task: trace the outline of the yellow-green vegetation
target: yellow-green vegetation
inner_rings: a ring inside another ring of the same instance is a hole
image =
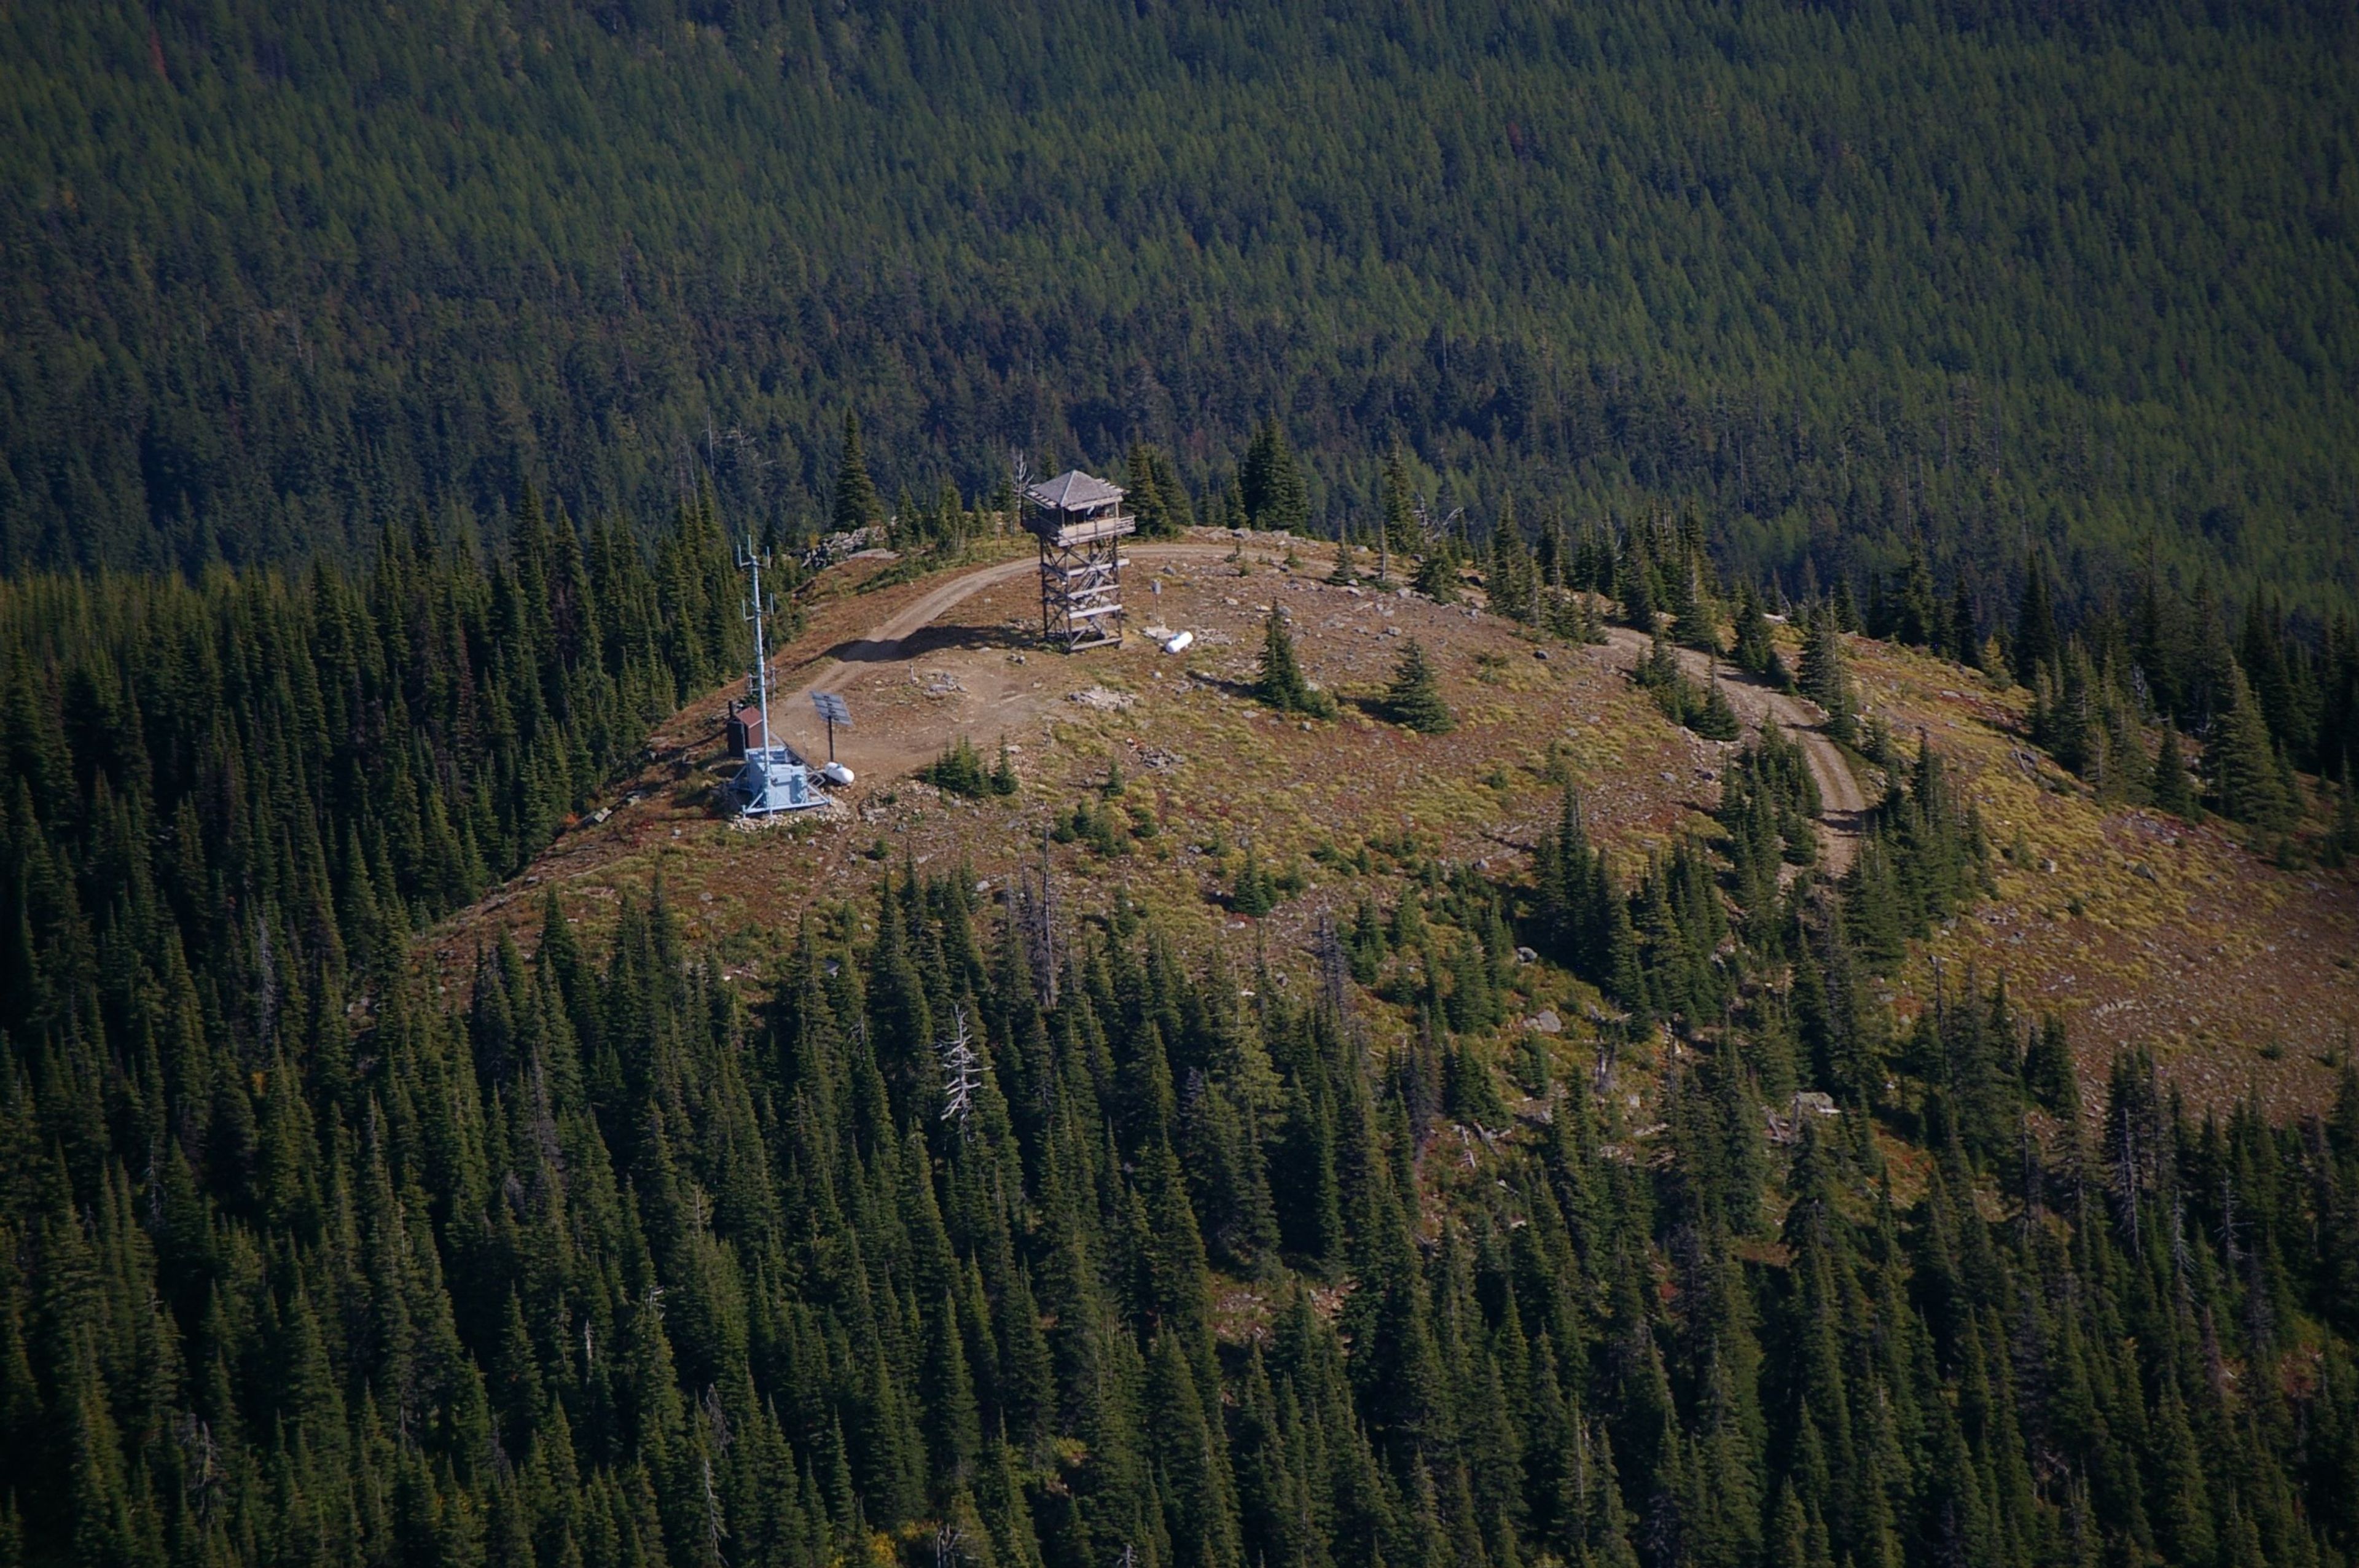
[[[2089,1071],[2099,1069],[2116,1045],[2145,1044],[2199,1102],[2217,1104],[2255,1090],[2274,1106],[2316,1104],[2330,1077],[2326,1059],[2359,1018],[2359,985],[2344,964],[2359,950],[2359,922],[2345,873],[2286,871],[2244,844],[2234,824],[2189,821],[2155,808],[2107,801],[2027,744],[2029,696],[1942,661],[1886,644],[1854,641],[1854,672],[1867,704],[1901,733],[1922,730],[1955,761],[1964,786],[1980,804],[1995,849],[1995,895],[1929,942],[1905,976],[1913,993],[1930,992],[1937,964],[1952,983],[1970,966],[1986,979],[2003,977],[2025,1000],[2066,1010]],[[2288,1040],[2299,1047],[2265,1054],[2267,1046]]]

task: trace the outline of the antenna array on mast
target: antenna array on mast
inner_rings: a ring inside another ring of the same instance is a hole
[[[774,734],[769,708],[767,624],[776,609],[775,601],[764,594],[762,574],[771,562],[767,552],[756,550],[749,541],[739,549],[737,565],[749,575],[749,589],[743,614],[754,630],[754,664],[748,681],[750,700],[742,706],[733,701],[729,721],[734,751],[741,746],[745,762],[727,787],[742,816],[755,817],[818,806],[823,800],[803,759]]]

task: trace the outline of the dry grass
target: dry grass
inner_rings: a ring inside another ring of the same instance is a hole
[[[1997,894],[1929,943],[1906,977],[1909,993],[1922,995],[1938,963],[1952,985],[1970,968],[1984,980],[2003,976],[2018,1000],[2069,1016],[2086,1085],[2096,1086],[2118,1048],[2143,1044],[2194,1105],[2215,1107],[2253,1093],[2278,1115],[2315,1107],[2332,1090],[2328,1058],[2342,1049],[2359,1015],[2359,901],[2348,872],[2288,872],[2243,847],[2217,823],[2195,826],[2153,810],[2103,801],[2043,759],[2030,760],[2020,736],[2025,694],[1999,692],[1967,670],[1903,650],[1862,643],[1856,667],[1867,701],[1901,733],[1923,729],[1957,761],[1984,814],[1998,856]]]
[[[1703,827],[1729,748],[1671,727],[1625,677],[1625,652],[1533,643],[1491,614],[1324,585],[1326,550],[1289,575],[1265,543],[1234,564],[1215,550],[1135,560],[1132,623],[1196,631],[1196,647],[1172,657],[1144,640],[1066,659],[1030,642],[1037,590],[1022,578],[978,591],[889,659],[851,663],[827,685],[848,694],[861,729],[839,739],[842,756],[862,774],[839,813],[742,832],[713,813],[723,691],[698,699],[659,730],[630,805],[561,838],[529,873],[426,935],[420,959],[455,978],[502,929],[529,940],[544,887],[554,885],[569,916],[599,925],[625,890],[644,895],[660,877],[691,938],[716,946],[734,972],[759,972],[783,949],[802,910],[870,897],[886,859],[935,874],[962,864],[995,896],[1021,860],[1038,863],[1043,827],[1122,765],[1125,805],[1150,812],[1160,830],[1114,858],[1067,843],[1049,850],[1064,898],[1101,910],[1119,885],[1186,945],[1266,950],[1279,974],[1295,968],[1321,913],[1348,916],[1370,881],[1318,854],[1409,834],[1425,852],[1512,872],[1554,820],[1565,781],[1582,792],[1592,830],[1628,864],[1675,833]],[[2044,764],[2029,775],[2013,760],[2020,702],[1951,665],[1861,643],[1854,664],[1867,702],[1902,732],[1922,726],[1955,759],[2003,850],[1997,896],[1928,944],[1896,989],[1897,1005],[1910,1011],[1934,972],[2004,977],[2023,1002],[2071,1013],[2085,1074],[2099,1078],[2115,1046],[2144,1043],[2200,1104],[2256,1091],[2279,1113],[2321,1103],[2331,1078],[2321,1060],[2359,1016],[2359,908],[2348,876],[2281,872],[2219,833],[2100,804]],[[883,563],[857,562],[832,576],[808,630],[782,659],[784,688],[940,581],[853,591]],[[1266,712],[1245,693],[1271,602],[1288,606],[1305,673],[1346,700],[1340,719],[1309,724]],[[1450,736],[1420,738],[1369,718],[1351,699],[1380,690],[1409,636],[1426,646],[1461,724]],[[989,758],[1004,736],[1025,784],[1016,798],[975,803],[948,798],[908,775],[962,732]],[[1585,1073],[1594,1054],[1580,1021],[1593,992],[1529,969],[1520,1011],[1553,1005],[1569,1026],[1554,1045],[1560,1074]],[[1223,903],[1247,842],[1272,872],[1299,866],[1310,885],[1258,923],[1228,913]],[[1635,1127],[1645,1120],[1643,1057],[1613,1100]],[[1127,710],[1103,711],[1069,699],[1092,686],[1131,696]],[[1398,881],[1392,860],[1377,855],[1376,892],[1388,900]],[[1370,1010],[1381,1051],[1390,1010]]]

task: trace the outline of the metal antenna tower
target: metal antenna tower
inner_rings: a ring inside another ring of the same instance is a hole
[[[730,786],[742,815],[755,816],[813,807],[822,804],[822,797],[812,784],[808,767],[793,749],[776,738],[769,708],[767,622],[777,605],[762,589],[762,572],[771,563],[767,552],[756,550],[749,539],[739,549],[737,564],[749,574],[750,589],[743,615],[754,629],[754,666],[749,678],[758,736],[752,722],[745,725],[745,762]],[[734,745],[740,719],[734,706],[731,720]]]
[[[750,575],[750,589],[744,614],[754,629],[754,654],[753,686],[766,747],[771,741],[768,698],[766,623],[770,606],[765,604],[760,575],[769,560],[767,552],[754,549],[750,537],[740,547],[737,565]]]

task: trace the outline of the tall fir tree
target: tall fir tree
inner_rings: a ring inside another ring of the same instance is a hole
[[[1843,744],[1851,744],[1858,736],[1854,697],[1848,669],[1848,659],[1837,617],[1830,607],[1821,606],[1810,612],[1806,625],[1797,688],[1826,712],[1829,735]]]
[[[842,444],[831,515],[832,526],[840,532],[851,532],[879,525],[886,520],[883,500],[868,471],[858,416],[848,410],[843,418]]]

